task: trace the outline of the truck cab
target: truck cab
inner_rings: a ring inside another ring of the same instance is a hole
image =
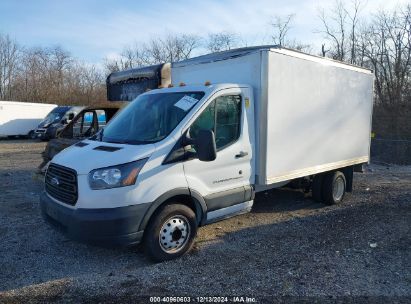
[[[32,138],[37,138],[43,140],[49,140],[55,138],[60,131],[68,124],[73,120],[73,118],[85,107],[77,106],[58,106],[49,113],[40,123],[33,133]]]
[[[142,94],[111,122],[100,136],[85,140],[66,149],[54,157],[47,171],[45,192],[42,196],[42,210],[47,220],[64,226],[74,239],[128,245],[141,242],[146,229],[160,229],[150,220],[153,214],[164,208],[166,202],[178,201],[177,212],[184,212],[168,219],[166,225],[175,226],[175,236],[162,235],[167,242],[146,241],[153,246],[151,254],[156,259],[162,260],[184,253],[191,245],[198,226],[232,215],[249,211],[252,207],[254,174],[253,152],[254,126],[251,88],[247,85],[229,84],[220,84],[205,86],[185,86],[155,90]]]
[[[87,107],[82,110],[58,133],[57,137],[50,140],[42,154],[43,162],[38,166],[39,173],[44,173],[48,164],[54,156],[66,148],[83,140],[89,137],[95,136],[98,132],[104,128],[105,126],[125,104],[123,103],[102,103]]]

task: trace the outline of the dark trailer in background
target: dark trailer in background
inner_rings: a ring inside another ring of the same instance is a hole
[[[112,73],[108,76],[106,81],[107,85],[107,99],[110,101],[131,101],[141,94],[145,92],[149,89],[156,89],[159,87],[167,87],[171,82],[171,72],[169,63],[163,64],[131,69]]]

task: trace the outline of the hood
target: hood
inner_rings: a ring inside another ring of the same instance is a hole
[[[86,174],[95,169],[117,165],[126,163],[149,157],[155,150],[155,144],[139,145],[116,144],[97,141],[86,140],[75,144],[64,150],[55,156],[52,161],[53,163],[74,169],[79,175]]]

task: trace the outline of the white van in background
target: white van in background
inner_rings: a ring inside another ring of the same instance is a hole
[[[353,173],[357,166],[369,161],[371,118],[373,99],[373,75],[370,70],[278,47],[262,46],[234,50],[202,56],[173,64],[171,71],[175,87],[149,91],[139,96],[112,120],[103,131],[93,137],[71,146],[53,158],[45,177],[45,189],[40,198],[42,213],[49,222],[62,227],[69,237],[82,241],[120,245],[132,245],[143,241],[145,250],[152,259],[159,261],[175,258],[190,250],[199,226],[249,211],[252,207],[255,192],[284,185],[296,180],[305,188],[310,188],[314,199],[329,204],[341,203],[346,191],[352,191]]]
[[[46,116],[51,110],[58,106],[54,104],[34,103],[9,101],[0,101],[0,137],[17,136],[32,136],[37,126]]]

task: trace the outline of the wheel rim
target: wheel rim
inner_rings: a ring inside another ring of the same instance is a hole
[[[341,200],[344,194],[345,190],[345,184],[343,179],[340,175],[335,181],[333,185],[333,196],[335,201],[337,201]]]
[[[181,215],[176,215],[166,220],[162,226],[160,231],[159,238],[159,243],[162,250],[168,253],[174,253],[178,252],[184,248],[188,241],[190,234],[190,226],[189,222],[187,218]]]

